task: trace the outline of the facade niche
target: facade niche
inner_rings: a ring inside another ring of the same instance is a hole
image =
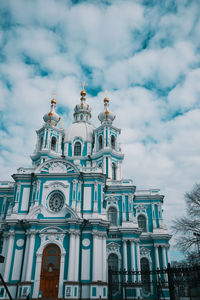
[[[51,149],[52,151],[56,151],[56,147],[57,139],[53,136],[51,140]]]
[[[110,225],[113,226],[117,226],[117,217],[118,213],[116,208],[114,207],[110,207],[108,210],[108,220],[110,221]]]
[[[143,229],[142,230],[142,232],[147,232],[147,230],[146,217],[145,216],[141,214],[141,215],[138,216],[138,224],[139,228]]]

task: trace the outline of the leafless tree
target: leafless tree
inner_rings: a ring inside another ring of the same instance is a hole
[[[194,249],[195,250],[197,251],[197,255],[200,255],[200,184],[196,184],[191,192],[189,192],[185,194],[186,207],[186,215],[182,217],[178,218],[175,219],[173,223],[172,228],[176,236],[177,248],[184,252],[185,253],[194,253]]]

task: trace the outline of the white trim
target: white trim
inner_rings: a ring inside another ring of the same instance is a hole
[[[64,236],[62,234],[62,236],[59,240],[55,239],[53,241],[49,240],[48,239],[46,242],[44,238],[41,238],[41,245],[36,254],[36,265],[34,282],[33,293],[33,298],[38,298],[39,296],[40,279],[41,273],[42,255],[44,250],[46,246],[50,244],[54,244],[58,246],[60,248],[61,252],[60,268],[59,281],[59,287],[58,296],[59,298],[63,298],[63,283],[64,269],[64,265],[66,252],[63,246],[63,240]],[[43,233],[43,231],[49,229],[49,227],[42,230],[41,233],[46,234],[48,234],[48,232]],[[51,229],[54,227],[50,227]]]

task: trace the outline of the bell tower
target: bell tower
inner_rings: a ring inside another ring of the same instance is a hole
[[[117,180],[121,180],[121,164],[123,160],[124,156],[121,152],[119,141],[119,137],[121,130],[112,124],[116,116],[111,112],[109,110],[109,98],[105,96],[104,101],[104,112],[101,112],[98,117],[101,123],[99,127],[94,130],[95,141],[95,145],[93,150],[93,154],[97,158],[96,163],[97,167],[102,168],[103,173],[106,174],[107,179]]]
[[[56,109],[56,101],[55,96],[51,101],[51,108],[50,112],[45,114],[43,118],[44,122],[43,127],[36,131],[37,135],[37,140],[35,149],[33,154],[31,157],[33,166],[37,166],[42,163],[47,159],[60,157],[62,156],[63,148],[62,143],[63,145],[63,128],[57,128],[57,124],[58,124],[61,118],[56,112],[55,107]]]

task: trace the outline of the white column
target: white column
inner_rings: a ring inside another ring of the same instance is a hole
[[[123,266],[126,271],[127,271],[127,241],[125,240],[123,240]],[[125,275],[125,281],[127,281],[127,275]]]
[[[23,264],[22,277],[22,281],[25,281],[27,268],[27,264],[29,249],[30,237],[26,232],[26,240],[25,251]]]
[[[65,254],[61,254],[60,269],[59,284],[58,294],[58,298],[63,298],[63,286],[64,270]]]
[[[106,174],[106,157],[104,155],[103,160],[103,173]]]
[[[155,255],[156,269],[160,269],[159,259],[158,250],[158,246],[155,246]],[[157,277],[156,275],[158,282],[159,280],[159,274],[157,274]]]
[[[141,271],[140,260],[140,247],[139,242],[135,243],[137,244],[137,267],[138,271]],[[141,275],[138,275],[138,281],[141,281]]]
[[[36,259],[36,266],[35,270],[34,285],[33,296],[31,297],[35,298],[38,298],[39,292],[40,280],[39,280],[41,272],[42,256],[41,252],[40,254],[37,254]]]
[[[76,233],[75,240],[76,247],[75,250],[75,255],[74,270],[75,268],[74,273],[74,281],[78,281],[79,267],[79,255],[80,241],[80,237],[79,232],[77,235]]]
[[[135,264],[135,246],[134,241],[131,241],[130,245],[131,247],[131,271],[136,271]],[[134,274],[132,277],[132,281],[135,281],[135,277]]]
[[[160,269],[159,263],[158,250],[158,246],[155,246],[155,259],[156,265],[156,269]]]
[[[162,253],[163,267],[164,268],[166,269],[167,268],[166,255],[166,250],[165,246],[162,246]],[[168,278],[167,273],[164,273],[164,278],[166,283],[168,280]]]
[[[166,252],[165,248],[166,250],[165,246],[162,246],[162,252],[163,266],[165,268],[167,268],[166,256]]]
[[[68,272],[68,276],[67,280],[69,281],[73,281],[74,279],[74,266],[75,268],[74,264],[75,248],[75,236],[73,231],[68,232],[70,233],[70,242],[69,257]]]
[[[6,261],[4,275],[4,281],[7,282],[8,282],[9,279],[10,269],[12,258],[13,249],[14,241],[14,234],[15,234],[14,230],[10,230],[9,235],[8,247],[8,251],[6,257]]]
[[[102,280],[102,271],[103,267],[102,264],[102,236],[99,234],[98,233],[97,240],[98,241],[97,244],[98,244],[97,249],[96,257],[97,269],[97,280],[100,281]]]
[[[108,156],[108,178],[111,178],[112,180],[112,169],[111,158],[112,157]]]
[[[97,266],[98,268],[99,258],[97,256],[98,241],[97,237],[95,233],[93,233],[93,266],[92,281],[97,281]]]
[[[106,252],[106,236],[103,236],[102,245],[102,281],[105,282],[106,282],[107,269],[107,265]]]
[[[50,130],[48,130],[47,141],[47,143],[46,148],[49,149],[50,147],[49,143],[50,135]]]
[[[126,207],[125,196],[123,193],[122,198],[122,222],[126,222]]]
[[[30,243],[28,256],[27,267],[28,265],[26,276],[26,281],[31,281],[32,266],[33,260],[34,245],[35,243],[35,233],[34,231],[30,231]]]
[[[170,262],[170,252],[169,254],[170,247],[168,245],[167,250],[167,258],[169,264]]]

